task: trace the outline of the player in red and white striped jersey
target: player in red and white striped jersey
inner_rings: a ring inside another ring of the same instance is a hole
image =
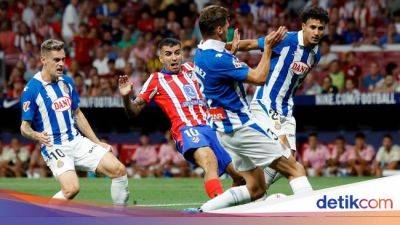
[[[128,82],[128,76],[120,76],[119,81],[119,89],[124,101],[124,105],[126,109],[130,114],[137,115],[144,107],[148,103],[153,99],[157,105],[159,105],[169,118],[172,124],[171,131],[172,136],[175,140],[178,151],[190,162],[199,166],[204,169],[205,189],[210,199],[224,192],[222,186],[219,176],[226,172],[233,178],[234,186],[243,184],[243,179],[233,168],[230,157],[218,140],[214,129],[207,125],[207,110],[205,101],[196,82],[192,63],[181,64],[182,60],[181,44],[177,39],[167,38],[161,41],[159,45],[160,55],[160,60],[164,65],[162,71],[151,74],[137,97],[133,98],[132,93],[132,84]]]

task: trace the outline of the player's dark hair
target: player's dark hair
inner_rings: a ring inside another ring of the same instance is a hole
[[[390,138],[388,139],[393,140],[393,138],[391,134],[386,134],[382,137],[385,138]]]
[[[336,137],[336,140],[340,140],[345,142],[345,140],[344,136],[340,135]]]
[[[212,5],[205,8],[200,12],[199,25],[200,30],[203,37],[203,38],[206,37],[211,36],[215,34],[215,29],[219,26],[223,27],[226,23],[228,18],[228,13],[227,9],[221,6],[216,5]]]
[[[365,139],[365,134],[361,132],[357,132],[359,133],[356,133],[355,138],[360,138]]]
[[[311,7],[306,9],[305,9],[301,15],[302,22],[305,23],[310,19],[315,19],[325,23],[326,24],[330,23],[329,22],[329,19],[328,12],[322,8],[320,7]]]
[[[318,137],[318,134],[316,132],[313,132],[309,133],[308,137]]]
[[[41,44],[41,54],[43,54],[47,53],[51,51],[59,51],[63,49],[64,47],[64,42],[54,39],[49,39],[45,41]]]
[[[160,50],[165,46],[172,47],[177,45],[181,46],[181,42],[179,40],[172,38],[165,38],[161,40],[158,45],[158,49]]]

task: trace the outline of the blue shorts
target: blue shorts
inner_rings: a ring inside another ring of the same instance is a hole
[[[216,131],[212,128],[208,126],[201,125],[201,126],[190,127],[186,126],[180,129],[182,141],[177,141],[177,150],[183,155],[185,159],[191,163],[196,165],[193,155],[195,151],[199,148],[204,147],[210,147],[213,151],[217,159],[218,163],[218,174],[221,175],[225,172],[227,166],[231,163],[232,159],[220,143],[216,135]]]

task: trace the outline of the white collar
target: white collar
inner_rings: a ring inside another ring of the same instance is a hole
[[[222,52],[226,49],[225,48],[226,43],[218,40],[213,39],[209,39],[205,41],[201,41],[199,45],[198,44],[198,48],[203,50],[212,49],[217,51]]]
[[[52,82],[47,82],[43,80],[41,73],[41,71],[40,71],[36,73],[33,78],[34,78],[41,82],[43,86],[45,86],[51,83]],[[63,77],[59,77],[58,80],[63,80]]]
[[[298,40],[298,44],[301,46],[305,47],[304,45],[303,30],[301,30],[297,32],[298,34],[297,36]],[[318,50],[318,46],[320,45],[316,44],[318,45],[315,45],[313,49],[312,49],[315,54],[316,54]]]

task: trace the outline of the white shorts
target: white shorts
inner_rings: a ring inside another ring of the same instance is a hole
[[[228,134],[217,131],[218,138],[220,142],[225,148],[229,154],[231,156],[234,168],[239,171],[248,171],[258,166],[259,167],[264,168],[270,165],[274,160],[283,156],[287,158],[291,155],[290,149],[281,144],[278,140],[274,140],[271,136],[270,131],[265,131],[258,125],[255,122],[254,124],[240,128],[232,133]]]
[[[265,104],[261,105],[257,102],[253,101],[250,106],[251,113],[254,115],[260,124],[264,129],[268,128],[270,129],[279,136],[286,136],[289,144],[290,149],[296,150],[296,121],[293,116],[287,117],[283,116],[272,110],[267,110],[266,106]]]
[[[87,138],[82,136],[77,136],[74,140],[62,145],[54,145],[50,147],[46,146],[44,150],[42,150],[42,155],[47,165],[50,169],[55,177],[56,177],[67,171],[73,170],[78,169],[76,170],[89,171],[95,171],[99,163],[102,158],[109,150],[104,148],[101,146],[96,144]]]

